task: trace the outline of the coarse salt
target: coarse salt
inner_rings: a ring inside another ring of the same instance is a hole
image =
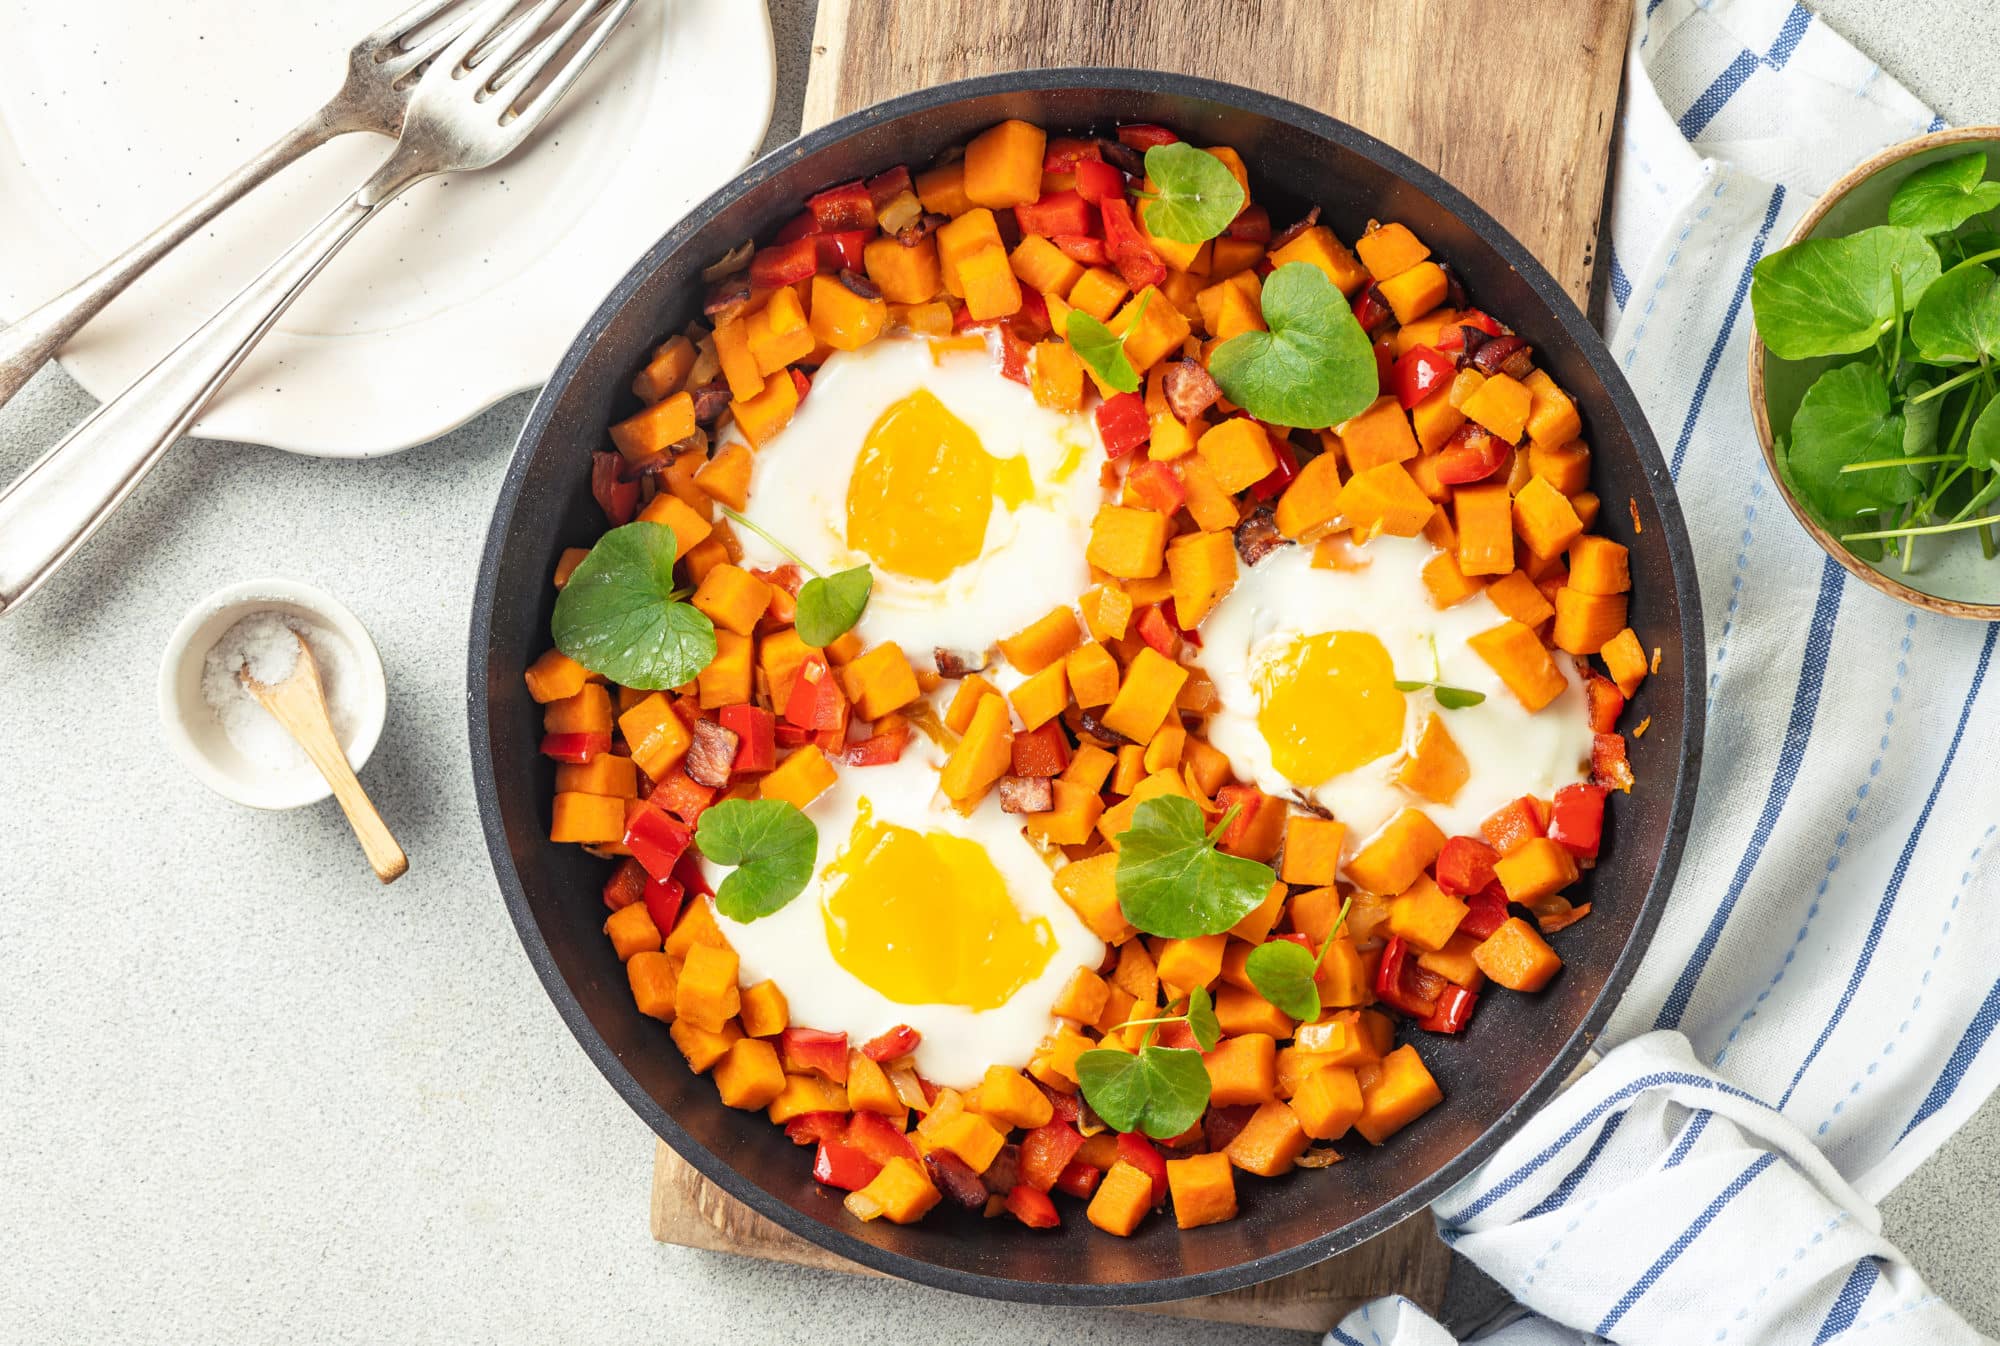
[[[309,766],[308,759],[290,735],[238,680],[238,671],[245,668],[253,679],[266,685],[278,685],[291,675],[297,662],[297,636],[303,637],[316,662],[335,736],[344,749],[351,750],[357,728],[355,660],[350,646],[339,635],[312,621],[281,610],[267,609],[246,616],[226,630],[205,656],[201,682],[203,696],[231,745],[251,766],[277,774]]]

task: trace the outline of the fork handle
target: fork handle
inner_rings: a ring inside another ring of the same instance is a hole
[[[417,177],[387,180],[381,172],[325,217],[215,315],[121,394],[103,404],[0,495],[0,617],[12,612],[90,536],[139,483],[306,286],[369,218]]]
[[[0,331],[0,405],[4,405],[86,323],[158,261],[263,182],[311,150],[352,127],[336,126],[322,110],[298,125],[143,238],[80,281]]]

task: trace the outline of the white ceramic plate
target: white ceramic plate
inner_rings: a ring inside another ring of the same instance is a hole
[[[505,396],[541,383],[586,317],[639,252],[752,157],[767,128],[775,85],[770,25],[762,0],[644,0],[532,143],[494,169],[420,183],[359,234],[270,334],[195,426],[193,433],[330,457],[372,457],[431,440]],[[118,252],[319,105],[336,88],[351,43],[407,6],[410,0],[0,0],[0,315],[19,316]],[[123,389],[356,185],[387,151],[387,140],[360,133],[338,139],[281,174],[160,265],[87,327],[61,357],[66,370],[99,399]]]

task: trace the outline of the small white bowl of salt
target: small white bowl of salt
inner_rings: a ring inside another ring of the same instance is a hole
[[[284,810],[324,800],[332,790],[287,731],[241,684],[237,673],[245,668],[257,681],[274,686],[290,675],[297,659],[297,638],[303,638],[317,664],[334,732],[352,766],[359,772],[376,746],[386,715],[386,685],[379,654],[367,631],[346,607],[324,591],[296,581],[272,578],[233,585],[209,595],[187,614],[169,639],[160,670],[158,698],[165,740],[201,782],[230,800],[257,809]]]

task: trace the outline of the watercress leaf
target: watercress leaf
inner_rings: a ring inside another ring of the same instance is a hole
[[[795,622],[799,638],[809,645],[821,647],[831,643],[852,628],[866,608],[872,589],[872,571],[863,565],[822,577],[816,576],[802,584],[797,600]]]
[[[1441,708],[1454,710],[1467,708],[1481,704],[1486,698],[1484,693],[1473,690],[1442,685],[1438,685],[1433,688],[1434,699]]]
[[[1902,407],[1904,418],[1903,452],[1909,456],[1927,455],[1935,451],[1945,398],[1933,398],[1922,402],[1905,402]],[[1910,380],[1903,390],[1903,397],[1914,397],[1929,390],[1932,384],[1927,378],[1918,377]]]
[[[1773,353],[1788,360],[1851,353],[1869,348],[1887,331],[1896,314],[1892,271],[1900,266],[1904,309],[1912,308],[1941,273],[1937,251],[1918,231],[1892,226],[1880,226],[1839,238],[1807,239],[1765,257],[1755,268],[1751,296],[1758,331]]]
[[[1124,916],[1143,932],[1169,938],[1192,938],[1226,931],[1265,899],[1276,879],[1270,866],[1220,852],[1207,836],[1201,811],[1192,800],[1180,795],[1159,795],[1139,803],[1129,828],[1120,835],[1115,887]]]
[[[1252,949],[1246,960],[1245,971],[1258,994],[1296,1020],[1305,1021],[1317,1018],[1321,1007],[1319,988],[1314,981],[1314,958],[1301,946],[1289,940],[1274,940],[1260,944]]]
[[[1892,225],[1905,226],[1927,234],[1940,234],[1954,229],[1976,215],[2000,205],[2000,182],[1983,182],[1987,161],[1985,152],[1974,152],[1926,165],[1905,179],[1897,188],[1888,206],[1888,219]]]
[[[1791,425],[1791,443],[1785,458],[1794,490],[1827,522],[1843,522],[1864,511],[1888,507],[1917,497],[1922,482],[1908,467],[1841,474],[1842,465],[1894,457],[1903,454],[1904,428],[1902,414],[1893,408],[1886,379],[1878,365],[1863,362],[1839,366],[1821,375],[1805,394]]]
[[[1974,422],[1967,443],[1966,452],[1968,465],[1981,470],[2000,470],[2000,397],[1989,402]],[[1990,488],[1979,493],[1985,498],[1980,503],[1993,499]]]
[[[1072,349],[1105,385],[1119,392],[1137,392],[1142,380],[1126,354],[1122,338],[1111,332],[1105,324],[1088,313],[1073,309],[1066,322],[1065,336]]]
[[[1428,682],[1417,680],[1398,680],[1393,683],[1396,690],[1407,693],[1419,692],[1432,685]]]
[[[1928,288],[1910,318],[1910,337],[1924,357],[1935,362],[1972,363],[2000,356],[2000,276],[1980,265],[1948,271]]]
[[[1215,348],[1208,368],[1227,398],[1269,425],[1317,429],[1330,427],[1363,412],[1378,396],[1379,380],[1371,343],[1342,295],[1316,266],[1301,261],[1279,266],[1263,283],[1261,305],[1268,331],[1240,333]]]
[[[1209,1099],[1209,1079],[1200,1054],[1192,1050],[1148,1046],[1135,1055],[1112,1049],[1094,1049],[1078,1056],[1076,1073],[1086,1101],[1103,1121],[1120,1132],[1140,1132],[1161,1140],[1182,1134],[1199,1118]]]
[[[655,690],[679,686],[694,678],[716,656],[714,626],[706,615],[676,599],[673,573],[677,541],[671,528],[651,522],[633,522],[605,533],[575,570],[556,600],[551,626],[556,648],[588,669],[626,687]]]
[[[1186,1016],[1191,1032],[1202,1052],[1214,1051],[1221,1038],[1221,1031],[1210,993],[1205,987],[1197,987],[1190,994]]]
[[[1242,210],[1246,199],[1242,184],[1219,158],[1182,140],[1149,148],[1145,155],[1146,176],[1153,195],[1139,206],[1146,229],[1156,237],[1194,246],[1221,234]]]
[[[716,864],[734,866],[718,887],[715,900],[717,911],[735,921],[748,922],[776,913],[801,893],[811,878],[816,855],[817,828],[793,803],[772,799],[735,799],[719,802],[702,811],[694,837],[704,857]]]

